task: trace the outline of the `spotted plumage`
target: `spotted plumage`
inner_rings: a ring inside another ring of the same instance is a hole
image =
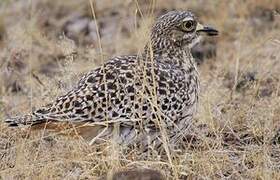
[[[199,77],[195,63],[190,53],[190,46],[197,40],[200,33],[205,32],[209,35],[217,35],[217,30],[208,27],[204,27],[197,22],[196,18],[191,12],[185,11],[172,11],[158,18],[151,30],[150,39],[142,53],[138,55],[114,57],[101,66],[84,75],[75,87],[65,95],[59,97],[53,102],[33,112],[32,114],[17,118],[6,119],[10,126],[27,125],[35,126],[47,123],[68,123],[94,127],[94,130],[87,129],[87,135],[92,131],[94,142],[101,139],[106,139],[112,137],[113,130],[118,124],[118,140],[123,143],[140,142],[147,145],[149,139],[150,143],[154,141],[161,142],[160,137],[163,135],[160,130],[163,130],[169,141],[175,143],[185,134],[194,114],[198,100],[199,86]]]

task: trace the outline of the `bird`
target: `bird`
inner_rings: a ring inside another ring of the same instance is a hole
[[[199,96],[199,75],[195,60],[192,56],[190,50],[193,45],[197,43],[201,35],[216,36],[219,31],[209,26],[203,26],[191,11],[175,10],[166,13],[157,18],[151,28],[149,39],[142,52],[135,55],[117,56],[110,59],[100,66],[83,75],[76,85],[68,92],[58,97],[52,102],[42,107],[35,110],[31,114],[6,119],[5,122],[11,127],[31,126],[35,129],[67,129],[71,127],[76,127],[75,132],[79,134],[86,139],[90,140],[91,144],[105,141],[109,139],[115,138],[118,143],[127,144],[139,143],[145,146],[152,144],[160,145],[164,142],[162,137],[171,144],[176,144],[186,134],[196,112]]]

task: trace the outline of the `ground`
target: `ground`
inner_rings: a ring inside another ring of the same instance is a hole
[[[0,157],[0,179],[93,179],[122,170],[150,168],[159,172],[167,179],[280,179],[280,32],[280,3],[276,0],[225,1],[221,0],[205,1],[163,0],[124,0],[109,1],[71,0],[66,1],[40,0],[29,1],[19,0],[1,0],[0,5]],[[148,37],[148,30],[155,17],[172,9],[192,10],[204,24],[209,24],[220,30],[219,38],[205,39],[201,45],[192,50],[199,64],[201,87],[199,109],[194,121],[195,130],[183,149],[169,153],[170,159],[155,152],[150,152],[148,157],[143,158],[137,151],[123,152],[120,146],[112,142],[100,145],[90,145],[82,139],[41,132],[27,136],[28,129],[16,129],[7,127],[3,122],[6,117],[28,113],[34,108],[45,104],[72,87],[82,74],[98,66],[108,58],[116,55],[135,54],[142,49]]]

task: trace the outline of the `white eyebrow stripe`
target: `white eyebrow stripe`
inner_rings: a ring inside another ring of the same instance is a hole
[[[184,21],[193,20],[193,18],[191,17],[187,17],[182,20]]]

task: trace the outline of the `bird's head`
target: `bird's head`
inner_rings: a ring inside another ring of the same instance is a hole
[[[187,46],[189,47],[196,43],[200,34],[205,34],[211,36],[219,35],[216,29],[210,27],[204,26],[198,22],[194,14],[188,11],[172,11],[163,15],[156,20],[155,25],[152,27],[151,38],[152,47],[161,49],[170,45],[175,46],[183,47]]]

